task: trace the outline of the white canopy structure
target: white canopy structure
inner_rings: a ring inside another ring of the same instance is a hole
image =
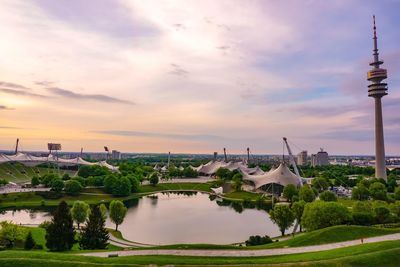
[[[301,178],[296,175],[292,172],[290,170],[285,163],[281,163],[278,168],[272,169],[268,172],[264,174],[260,175],[253,175],[243,174],[243,180],[252,181],[254,184],[256,189],[268,184],[276,184],[284,186],[291,184],[298,186],[301,184]]]
[[[260,175],[264,174],[264,173],[258,166],[254,168],[248,168],[246,164],[242,162],[237,162],[229,161],[231,162],[219,161],[211,161],[204,165],[200,165],[198,168],[191,167],[200,173],[202,173],[207,175],[211,175],[215,174],[218,169],[221,168],[225,168],[231,170],[229,171],[238,170],[245,174],[249,174]]]
[[[0,154],[0,163],[14,162],[18,162],[28,166],[35,166],[44,163],[52,163],[57,164],[62,166],[85,165],[89,166],[94,165],[104,166],[113,171],[117,171],[118,167],[109,164],[105,161],[95,162],[89,162],[85,160],[80,157],[70,159],[66,159],[57,157],[50,153],[47,157],[39,157],[27,154],[27,153],[18,152],[17,154],[13,155]]]

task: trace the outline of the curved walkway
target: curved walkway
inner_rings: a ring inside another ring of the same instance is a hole
[[[88,256],[107,257],[110,254],[117,254],[120,256],[152,255],[163,255],[186,256],[196,256],[219,257],[240,257],[263,256],[268,256],[314,252],[323,251],[352,246],[361,244],[361,239],[328,244],[301,247],[279,248],[273,249],[237,250],[186,250],[163,250],[159,249],[139,250],[129,250],[109,252],[101,252],[85,253],[80,255]],[[374,243],[378,242],[400,240],[400,233],[395,234],[381,236],[368,238],[364,238],[364,243]]]

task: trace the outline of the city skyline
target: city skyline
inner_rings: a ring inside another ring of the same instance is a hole
[[[400,7],[400,2],[386,0],[384,5],[370,1],[339,1],[332,3],[321,1],[308,1],[289,5],[266,1],[250,1],[240,5],[240,1],[166,1],[155,4],[147,1],[96,1],[96,8],[84,1],[61,1],[38,0],[34,1],[1,1],[0,6],[0,32],[3,37],[0,43],[0,87],[1,101],[0,150],[12,149],[16,138],[20,138],[22,150],[46,150],[47,142],[60,142],[66,151],[102,151],[104,144],[122,152],[165,152],[212,153],[226,147],[229,153],[244,153],[247,146],[256,154],[279,154],[282,150],[282,136],[286,136],[301,149],[314,153],[322,147],[331,154],[374,154],[373,104],[367,96],[366,73],[369,69],[368,64],[372,59],[372,14],[377,16],[379,35],[379,49],[389,75],[390,95],[383,99],[386,155],[399,155],[400,143],[398,133],[400,129],[399,106],[400,35],[395,27],[400,22],[396,12]]]

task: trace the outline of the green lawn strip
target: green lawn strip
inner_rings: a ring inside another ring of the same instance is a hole
[[[250,247],[253,249],[272,248],[293,247],[308,246],[326,244],[346,241],[377,236],[392,234],[400,232],[400,229],[389,229],[372,227],[362,226],[355,226],[339,225],[318,230],[310,232],[306,232],[303,234],[290,239],[274,243],[263,245]]]
[[[286,255],[263,257],[204,257],[182,256],[131,256],[111,258],[88,257],[76,255],[72,255],[68,253],[55,253],[35,251],[30,252],[20,251],[0,251],[0,266],[86,266],[93,264],[114,266],[131,264],[144,265],[150,264],[165,265],[169,264],[180,265],[221,265],[236,264],[240,265],[273,264],[293,264],[292,266],[376,266],[394,266],[400,261],[400,241],[388,241],[386,242],[360,245],[346,248],[341,248],[328,251]]]
[[[249,199],[253,201],[254,201],[260,198],[261,194],[257,193],[242,191],[235,191],[233,192],[227,193],[223,195],[224,198],[232,200],[240,200]]]

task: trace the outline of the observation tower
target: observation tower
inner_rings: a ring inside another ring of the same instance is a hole
[[[375,21],[375,16],[373,16],[373,29],[374,33],[373,40],[374,45],[373,54],[374,60],[370,64],[373,68],[368,72],[367,76],[367,80],[372,83],[368,86],[368,96],[374,98],[375,106],[375,178],[382,178],[387,181],[385,159],[384,136],[383,130],[382,107],[381,98],[387,94],[387,83],[381,82],[387,78],[387,70],[379,67],[383,64],[383,61],[379,60],[379,56],[377,44],[376,26]]]

